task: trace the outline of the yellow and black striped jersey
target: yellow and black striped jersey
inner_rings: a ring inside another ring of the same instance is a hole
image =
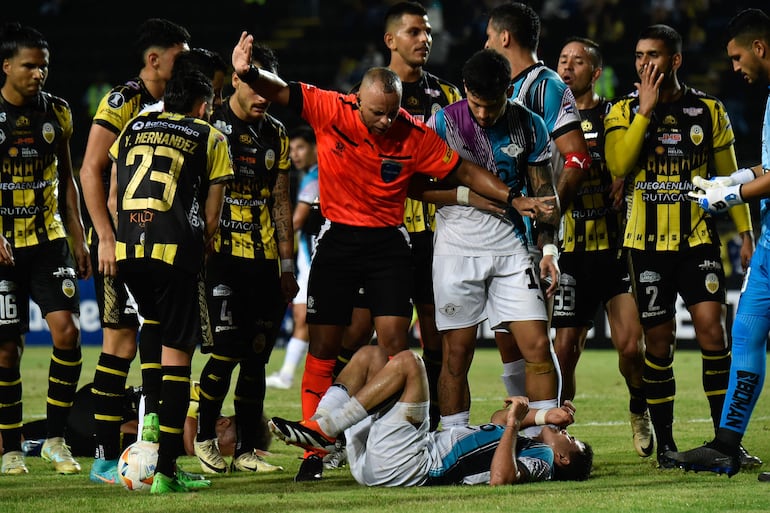
[[[158,102],[147,89],[141,78],[136,77],[111,89],[100,101],[92,122],[97,125],[101,126],[112,132],[117,136],[131,119],[138,115],[147,106]],[[110,168],[109,165],[103,172],[102,178],[105,192],[105,201],[109,190]]]
[[[438,110],[461,99],[462,95],[459,89],[454,85],[428,72],[423,72],[422,78],[416,82],[402,82],[403,89],[401,106],[413,116],[426,123]],[[436,208],[435,204],[418,201],[407,197],[405,203],[404,224],[408,232],[413,233],[435,230],[435,216]]]
[[[617,248],[620,242],[620,234],[622,214],[612,208],[612,201],[609,196],[613,178],[606,166],[604,155],[604,119],[610,106],[607,100],[603,99],[592,109],[580,110],[581,126],[592,161],[591,168],[581,183],[574,200],[564,212],[562,218],[562,252],[597,251]]]
[[[680,99],[667,103],[659,102],[655,108],[645,132],[638,158],[627,177],[631,186],[630,205],[623,242],[624,247],[650,251],[675,251],[683,247],[692,247],[716,242],[711,220],[696,203],[688,198],[687,193],[694,188],[691,181],[694,176],[708,177],[715,173],[715,155],[721,152],[729,152],[733,155],[734,134],[725,108],[718,99],[688,87],[684,87]],[[638,93],[634,92],[614,103],[605,119],[606,161],[618,162],[623,156],[610,153],[628,151],[621,144],[613,144],[632,123],[639,107]],[[624,174],[611,170],[617,176]]]
[[[14,248],[30,247],[48,241],[66,237],[66,231],[60,215],[58,199],[59,179],[57,165],[57,156],[62,144],[67,144],[72,134],[73,127],[71,110],[66,101],[42,91],[32,102],[21,107],[11,105],[0,96],[0,231]]]
[[[230,109],[228,100],[212,116],[211,123],[228,137],[233,157],[235,178],[226,188],[224,205],[219,230],[214,239],[214,251],[220,253],[248,259],[279,259],[271,209],[273,205],[272,191],[279,173],[288,173],[290,168],[289,151],[289,140],[284,125],[275,118],[267,114],[257,123],[248,123],[239,119]]]
[[[233,174],[229,146],[224,134],[203,120],[165,112],[148,112],[139,115],[128,124],[110,149],[110,156],[117,166],[117,200],[118,220],[116,234],[116,260],[153,259],[182,268],[194,274],[200,272],[203,263],[205,202],[209,184],[232,180]]]

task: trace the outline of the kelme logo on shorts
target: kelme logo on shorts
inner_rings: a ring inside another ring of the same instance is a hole
[[[383,160],[381,166],[381,176],[384,182],[387,183],[393,182],[397,178],[401,171],[403,166],[399,163],[394,161],[388,160]]]

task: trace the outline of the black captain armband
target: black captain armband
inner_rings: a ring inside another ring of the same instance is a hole
[[[512,201],[517,198],[522,197],[522,193],[518,190],[514,188],[510,188],[509,191],[507,199],[507,205],[511,206],[512,205]]]
[[[260,73],[259,68],[253,64],[251,64],[247,72],[242,74],[238,74],[238,78],[242,81],[248,84],[254,83],[259,79]]]

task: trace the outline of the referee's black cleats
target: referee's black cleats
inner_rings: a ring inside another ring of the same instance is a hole
[[[335,449],[335,438],[330,437],[323,432],[315,420],[304,420],[300,422],[291,421],[277,417],[273,417],[268,423],[269,430],[278,438],[282,440],[287,444],[298,446],[310,451],[316,452],[320,454],[327,454],[331,452]]]
[[[302,460],[299,470],[294,479],[295,482],[318,481],[322,479],[324,465],[320,456],[316,454],[311,454]]]
[[[731,477],[739,472],[741,467],[740,457],[738,453],[732,454],[726,454],[715,448],[711,442],[696,448],[683,452],[669,451],[665,452],[663,456],[674,464],[674,465],[687,471],[706,471],[721,474],[726,474]]]

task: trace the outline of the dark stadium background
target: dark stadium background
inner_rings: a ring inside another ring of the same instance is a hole
[[[243,29],[275,49],[280,65],[279,73],[285,80],[300,80],[328,88],[344,90],[370,63],[387,63],[381,22],[385,11],[392,2],[363,0],[220,0],[209,2],[171,0],[99,1],[95,0],[5,0],[1,11],[0,22],[16,20],[35,27],[47,37],[51,48],[51,65],[46,90],[70,101],[76,126],[72,146],[73,161],[78,168],[84,150],[90,119],[84,97],[87,87],[100,78],[113,85],[135,76],[142,65],[132,46],[137,26],[148,17],[164,17],[183,25],[192,33],[192,45],[217,51],[229,63],[231,50]],[[640,29],[652,23],[666,23],[680,31],[684,39],[684,63],[678,75],[683,82],[718,97],[725,103],[736,134],[736,152],[740,167],[755,164],[760,160],[760,132],[766,88],[747,85],[733,70],[725,52],[724,28],[731,17],[745,7],[769,8],[770,4],[765,1],[725,0],[548,0],[529,2],[541,16],[542,30],[539,57],[554,69],[562,43],[569,35],[590,36],[602,45],[606,67],[612,68],[616,77],[615,95],[631,92],[636,76],[633,66],[633,49]],[[500,0],[425,0],[434,30],[434,48],[426,69],[460,85],[460,69],[466,58],[484,45],[487,11]],[[274,106],[270,111],[290,128],[301,121],[293,115]],[[740,275],[730,277],[731,290],[739,288]],[[597,327],[597,337],[604,339],[603,326]],[[725,220],[725,232],[732,224]]]

